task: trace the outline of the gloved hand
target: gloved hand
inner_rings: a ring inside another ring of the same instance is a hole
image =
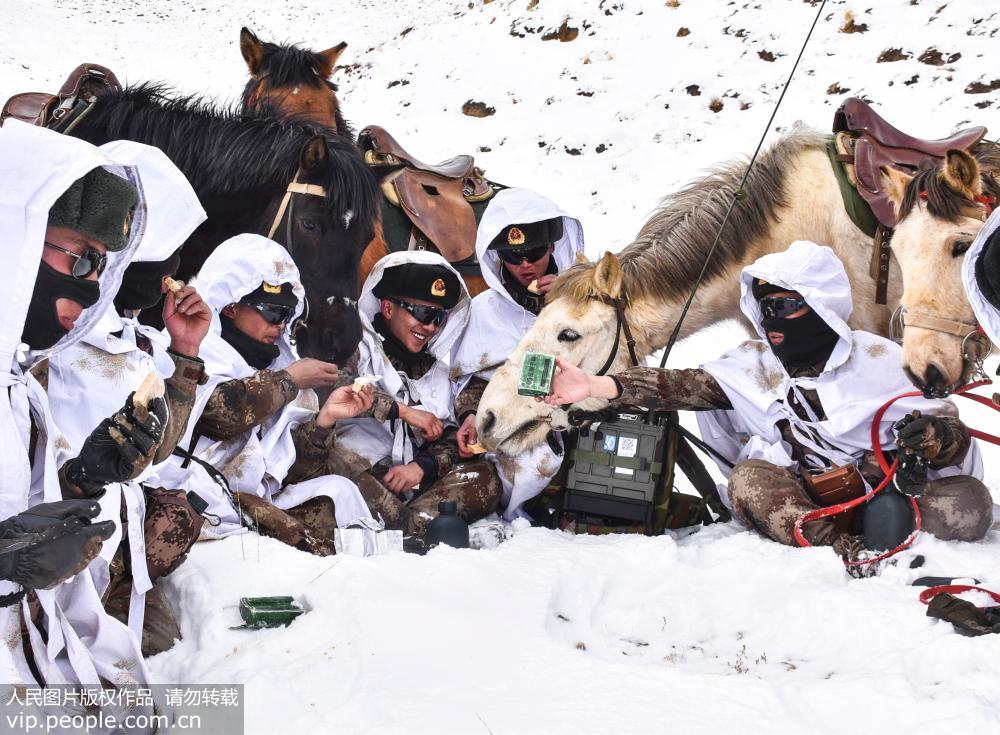
[[[108,419],[103,420],[86,440],[78,457],[67,462],[63,469],[66,480],[80,489],[86,497],[96,498],[102,495],[107,484],[129,480],[135,477],[149,464],[162,437],[167,419],[167,407],[163,398],[158,397],[151,400],[148,408],[133,405],[134,391],[127,399],[124,407]]]
[[[929,460],[917,454],[900,454],[899,463],[895,472],[893,479],[896,488],[903,494],[914,497],[920,497],[928,481],[927,475]]]
[[[115,530],[115,523],[107,520],[93,525],[90,521],[100,513],[100,505],[94,500],[65,500],[41,504],[0,522],[0,579],[10,580],[28,589],[49,589],[83,570],[99,552],[102,544]]]
[[[897,434],[896,444],[906,453],[912,453],[928,460],[934,460],[944,448],[949,447],[955,440],[953,431],[946,421],[936,416],[922,416],[918,410],[896,422],[893,427]]]

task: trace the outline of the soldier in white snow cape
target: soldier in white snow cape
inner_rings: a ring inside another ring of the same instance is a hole
[[[458,397],[460,428],[458,436],[460,450],[467,452],[468,444],[476,444],[475,412],[486,384],[533,324],[544,303],[545,296],[557,274],[571,267],[584,249],[583,229],[579,221],[569,216],[552,201],[528,189],[507,189],[498,193],[490,202],[478,226],[476,248],[483,275],[490,288],[473,299],[469,325],[458,350],[454,375],[463,388]],[[562,459],[561,438],[550,432],[548,442],[537,446],[517,457],[497,461],[494,454],[486,455],[495,460],[503,483],[503,494],[500,505],[507,520],[523,515],[522,504],[540,493],[559,469]]]
[[[370,414],[344,423],[339,441],[342,451],[338,453],[344,469],[359,485],[372,512],[382,516],[387,526],[421,538],[429,521],[437,515],[440,501],[455,500],[458,514],[471,523],[494,511],[501,491],[495,468],[486,460],[461,458],[455,439],[454,385],[448,376],[453,350],[466,325],[470,300],[461,277],[441,256],[423,250],[389,254],[376,264],[363,286],[358,308],[364,328],[357,361],[357,374],[377,376],[378,386]]]
[[[6,241],[7,277],[2,296],[1,355],[8,365],[0,411],[0,473],[4,483],[0,498],[0,519],[8,519],[31,506],[71,497],[100,495],[105,485],[130,479],[151,457],[162,430],[159,408],[142,417],[132,409],[120,409],[112,419],[105,418],[82,445],[80,454],[57,470],[56,447],[64,441],[52,418],[45,389],[47,358],[69,347],[90,330],[113,298],[123,273],[143,235],[146,217],[141,180],[145,164],[142,148],[155,160],[160,151],[140,146],[122,162],[88,143],[10,120],[0,130],[0,228]],[[81,573],[51,590],[36,589],[15,606],[0,608],[0,633],[10,645],[0,647],[0,681],[19,686],[73,684],[99,687],[147,685],[148,679],[136,637],[127,627],[104,612],[92,575]],[[24,592],[7,582],[0,582],[0,595]],[[20,643],[23,632],[30,642],[31,666]]]
[[[157,305],[165,292],[164,277],[174,275],[179,259],[179,247],[206,217],[193,190],[179,170],[160,151],[125,141],[104,146],[120,158],[141,153],[147,161],[142,180],[146,204],[145,235],[124,275],[112,308],[108,308],[95,327],[79,342],[49,359],[48,390],[50,407],[65,440],[57,449],[57,463],[77,454],[91,427],[118,407],[152,373],[165,377],[168,418],[163,439],[153,459],[153,466],[169,457],[185,429],[198,384],[204,380],[203,363],[196,357],[210,322],[210,311],[189,285],[165,299],[164,317],[170,342],[157,330],[138,322],[139,311]],[[101,499],[102,518],[125,519],[126,534],[116,533],[89,568],[109,613],[129,625],[142,642],[144,656],[154,655],[170,647],[181,634],[161,591],[152,585],[179,565],[198,536],[204,519],[189,505],[184,491],[159,487],[153,467],[147,468],[137,481],[110,488]]]
[[[548,402],[557,405],[595,396],[658,410],[696,409],[703,438],[736,465],[734,469],[719,465],[729,477],[727,501],[742,522],[774,540],[794,546],[793,526],[798,518],[819,506],[803,487],[802,476],[847,466],[856,468],[867,486],[875,485],[884,478],[871,452],[871,424],[876,411],[890,398],[913,390],[901,369],[901,347],[885,338],[847,327],[852,302],[849,283],[841,263],[829,248],[798,240],[785,252],[766,255],[741,272],[742,311],[760,336],[693,371],[634,368],[614,376],[589,376],[562,361]],[[922,416],[898,431],[901,445],[929,461],[930,478],[918,500],[924,529],[943,539],[978,540],[991,526],[991,498],[983,482],[979,451],[950,401],[913,398],[899,400],[883,415],[878,434],[885,452],[898,449],[893,426],[917,409]],[[831,545],[846,558],[855,558],[862,548],[861,537],[839,530],[829,518],[804,524],[804,536],[813,545]]]
[[[208,257],[193,284],[213,311],[211,328],[200,350],[210,379],[199,390],[186,433],[179,446],[201,462],[175,457],[157,471],[157,480],[165,486],[191,489],[209,503],[206,515],[219,517],[216,525],[203,527],[203,536],[218,537],[237,532],[246,520],[295,547],[325,555],[333,552],[333,528],[370,515],[354,483],[328,471],[334,437],[333,424],[370,406],[370,388],[356,393],[348,386],[333,392],[321,409],[313,388],[334,383],[339,375],[337,366],[309,358],[298,359],[291,337],[293,324],[302,313],[305,295],[298,270],[286,249],[259,235],[244,234],[225,241]],[[215,480],[213,468],[221,472],[236,495],[239,510]]]

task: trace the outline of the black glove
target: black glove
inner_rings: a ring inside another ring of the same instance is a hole
[[[0,522],[0,579],[10,580],[28,589],[49,589],[83,570],[100,551],[102,543],[112,535],[115,529],[114,521],[106,521],[94,524],[90,521],[100,513],[100,506],[94,500],[66,500],[41,504]]]
[[[928,480],[927,476],[929,460],[917,454],[900,454],[899,462],[893,478],[894,485],[902,494],[914,497],[920,497]]]
[[[63,468],[66,480],[80,489],[86,497],[96,498],[102,495],[107,484],[130,480],[136,476],[149,464],[163,435],[167,417],[166,401],[158,397],[151,400],[148,408],[133,405],[134,391],[127,399],[124,407],[110,418],[102,421],[86,440],[78,457],[67,462]]]
[[[953,430],[946,421],[936,416],[922,416],[918,410],[896,422],[893,427],[897,434],[896,444],[908,454],[912,453],[929,460],[935,459],[944,448],[951,446],[955,439]]]

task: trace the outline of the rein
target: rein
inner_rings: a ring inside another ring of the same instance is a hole
[[[869,501],[878,493],[884,490],[892,481],[898,466],[898,458],[890,465],[881,447],[879,432],[882,417],[891,405],[902,398],[923,396],[922,391],[910,391],[898,395],[890,399],[878,409],[873,418],[871,430],[872,447],[879,467],[885,474],[884,479],[870,493],[847,502],[807,512],[795,521],[794,536],[799,545],[804,547],[813,546],[805,537],[802,531],[803,524],[842,513]],[[914,531],[898,546],[869,559],[843,562],[846,567],[854,567],[878,562],[903,550],[911,545],[921,530],[921,519],[918,505],[915,497],[909,496],[914,515],[915,524]],[[989,385],[993,382],[987,378],[966,384],[955,391],[954,394],[1000,411],[1000,407],[987,397],[970,393],[974,389],[985,385]],[[969,432],[972,437],[1000,445],[1000,436],[970,428]]]

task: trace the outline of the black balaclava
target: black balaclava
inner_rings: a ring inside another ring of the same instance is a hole
[[[785,336],[780,345],[769,344],[773,352],[786,367],[809,367],[824,364],[829,358],[840,337],[813,309],[807,313],[797,318],[762,317],[761,323],[765,332],[780,332]]]
[[[121,285],[114,299],[115,308],[120,314],[126,311],[138,311],[152,307],[161,301],[163,295],[161,286],[164,276],[172,276],[176,273],[180,260],[180,254],[178,250],[166,260],[149,262],[132,262],[125,271]]]
[[[58,272],[43,261],[40,265],[22,333],[21,340],[35,350],[43,350],[54,346],[67,332],[59,321],[56,309],[56,301],[60,298],[66,298],[78,303],[85,309],[97,304],[100,296],[100,287],[98,282],[94,280],[80,279]]]
[[[221,331],[221,336],[226,341],[237,351],[250,366],[258,370],[266,369],[279,356],[279,348],[277,344],[271,345],[258,341],[238,329],[232,319],[220,313]]]

